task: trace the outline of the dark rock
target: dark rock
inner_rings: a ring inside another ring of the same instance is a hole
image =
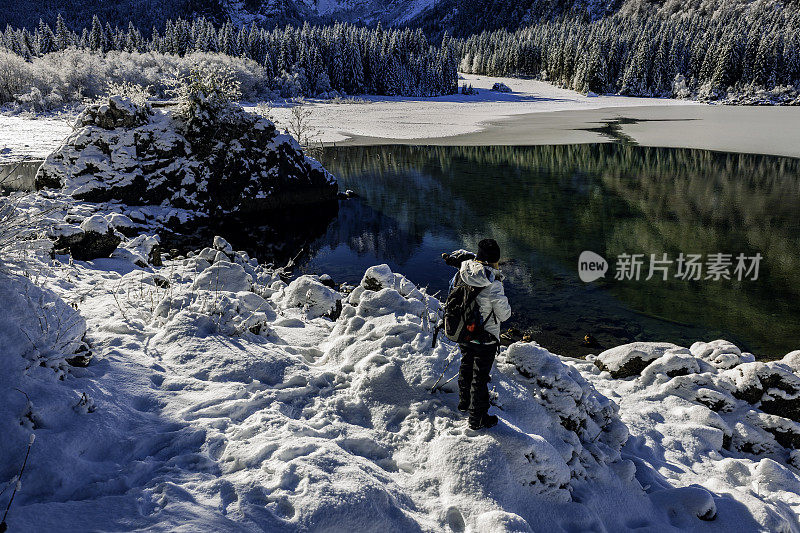
[[[92,259],[109,257],[121,242],[121,238],[110,229],[107,233],[103,234],[93,231],[88,231],[81,234],[82,238],[69,246],[70,253],[74,260],[78,260],[87,261]]]
[[[85,232],[72,233],[74,234],[61,235],[55,238],[53,245],[55,250],[69,250],[71,247],[80,243],[84,240],[85,236]]]
[[[160,244],[157,244],[152,247],[148,258],[148,262],[153,266],[158,267],[163,266],[161,248]]]
[[[324,285],[335,290],[337,289],[337,286],[333,279],[329,275],[325,274],[324,274],[319,277],[319,281]]]
[[[354,191],[349,189],[344,192],[342,192],[338,193],[338,198],[341,199],[350,199],[359,197],[359,195]]]
[[[78,349],[73,356],[69,357],[65,359],[68,364],[74,367],[84,367],[88,366],[92,359],[92,352],[90,351],[88,346],[84,342]]]
[[[581,345],[585,347],[596,348],[602,348],[602,347],[594,336],[590,334],[586,334],[581,344]]]

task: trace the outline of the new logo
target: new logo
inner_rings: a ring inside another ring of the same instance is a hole
[[[582,281],[588,283],[605,276],[605,274],[608,270],[608,263],[603,257],[591,251],[584,251],[579,255],[578,266],[579,277]]]

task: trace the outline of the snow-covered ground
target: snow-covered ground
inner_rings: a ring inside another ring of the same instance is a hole
[[[278,271],[264,267],[218,239],[193,257],[169,259],[160,268],[143,262],[155,240],[126,238],[112,258],[84,262],[49,256],[49,241],[35,238],[50,232],[70,236],[79,224],[99,228],[97,214],[129,228],[125,206],[87,204],[52,195],[15,196],[16,221],[25,221],[19,240],[0,243],[1,354],[0,487],[12,486],[32,433],[35,437],[21,485],[8,518],[11,531],[185,530],[196,531],[752,531],[800,531],[800,482],[794,456],[756,427],[765,414],[730,394],[751,389],[757,376],[783,375],[763,397],[794,398],[783,384],[800,382],[789,362],[765,368],[726,343],[692,346],[692,351],[660,345],[637,345],[599,356],[607,371],[592,362],[560,357],[535,344],[517,343],[500,353],[490,388],[500,425],[487,432],[471,432],[459,411],[453,381],[430,393],[440,373],[451,379],[458,366],[457,349],[444,342],[431,349],[432,323],[440,303],[386,265],[369,268],[359,286],[339,293],[324,277],[303,276],[287,284]],[[638,376],[611,378],[637,357],[651,364]],[[65,360],[89,348],[94,358],[86,368],[70,366]]]
[[[577,111],[607,108],[646,106],[672,106],[703,105],[684,100],[644,98],[616,96],[587,96],[537,80],[482,76],[463,74],[459,84],[471,84],[479,93],[470,95],[460,94],[430,98],[412,97],[358,97],[366,102],[358,104],[336,104],[314,99],[310,124],[317,132],[316,140],[326,143],[344,141],[354,136],[394,140],[427,139],[449,137],[481,131],[492,122],[523,114],[563,111]],[[278,107],[272,114],[279,123],[288,123],[290,110]],[[505,83],[514,92],[504,93],[490,90],[494,83]]]

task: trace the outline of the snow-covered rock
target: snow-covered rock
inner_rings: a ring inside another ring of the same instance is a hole
[[[567,438],[574,448],[572,457],[579,460],[570,464],[572,476],[584,476],[587,463],[599,462],[612,462],[619,459],[619,451],[628,438],[627,428],[619,421],[617,404],[597,392],[580,374],[577,370],[564,364],[559,358],[535,343],[513,343],[505,353],[505,362],[513,365],[520,374],[529,380],[532,396],[546,409],[554,414],[563,428],[577,435],[577,439],[571,436]]]
[[[75,130],[57,150],[48,156],[38,171],[36,179],[37,188],[56,187],[76,198],[96,202],[116,199],[128,204],[166,204],[207,213],[246,212],[335,201],[337,192],[336,180],[316,161],[305,156],[297,142],[291,136],[278,134],[272,122],[233,106],[225,109],[218,118],[213,132],[196,132],[168,113],[155,111],[146,106],[139,106],[122,97],[112,97],[106,102],[90,105],[77,119]]]
[[[95,232],[101,234],[107,233],[111,228],[106,218],[101,215],[96,214],[84,220],[80,225],[81,229],[85,232]]]
[[[723,369],[728,369],[745,362],[752,362],[755,360],[753,355],[748,353],[742,353],[740,349],[732,343],[724,340],[717,340],[710,342],[695,342],[690,348],[691,353],[696,357],[706,360],[718,368]]]
[[[750,362],[741,364],[724,372],[724,375],[734,383],[735,387],[733,395],[751,404],[758,404],[763,411],[779,415],[800,422],[800,376],[795,374],[779,363]]]
[[[215,236],[213,240],[213,248],[229,256],[233,255],[233,247],[223,238],[219,236]]]
[[[115,234],[113,229],[104,216],[96,214],[83,220],[80,225],[81,232],[72,231],[65,228],[58,234],[55,243],[55,248],[68,248],[72,258],[79,260],[88,260],[109,257],[121,242],[121,238]]]
[[[317,276],[303,275],[294,280],[286,287],[281,304],[284,308],[301,308],[309,318],[315,318],[323,316],[334,316],[341,303],[342,295],[324,284]]]
[[[635,342],[608,349],[599,354],[594,362],[602,370],[610,372],[614,378],[624,378],[637,375],[651,362],[657,359],[669,350],[674,350],[680,348],[676,345],[669,343]]]
[[[108,222],[114,229],[127,236],[132,237],[136,235],[138,226],[130,217],[120,213],[112,213],[108,218]]]
[[[219,261],[202,271],[197,277],[192,286],[193,289],[198,289],[208,291],[217,292],[221,291],[232,292],[250,291],[253,287],[253,280],[251,275],[247,273],[241,265],[225,261]]]
[[[158,235],[149,235],[143,234],[121,243],[116,250],[112,253],[112,257],[126,260],[138,266],[145,268],[150,265],[155,266],[162,266],[160,239]]]
[[[779,362],[788,367],[792,372],[796,373],[800,373],[800,350],[795,350],[785,355]]]

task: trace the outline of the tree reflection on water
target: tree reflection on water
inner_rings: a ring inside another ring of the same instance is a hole
[[[800,263],[797,252],[800,239],[800,159],[692,150],[601,144],[525,147],[426,147],[390,146],[330,148],[320,155],[323,164],[340,178],[340,187],[356,190],[361,198],[342,202],[338,218],[329,226],[327,233],[312,244],[305,270],[332,273],[341,281],[358,281],[366,265],[385,261],[417,283],[444,291],[452,271],[438,259],[441,252],[460,247],[472,248],[485,235],[500,241],[506,259],[507,291],[516,310],[510,324],[531,331],[540,343],[567,356],[598,351],[580,346],[584,334],[590,333],[606,346],[634,340],[665,340],[687,345],[696,340],[724,337],[763,357],[775,358],[800,347]],[[667,254],[674,259],[680,253],[760,253],[763,257],[758,281],[613,280],[613,261],[620,253]],[[584,250],[593,250],[610,260],[612,270],[604,280],[584,285],[577,277],[577,256]]]

